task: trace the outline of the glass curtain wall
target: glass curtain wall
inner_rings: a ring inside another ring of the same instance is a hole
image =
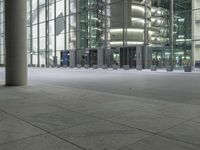
[[[174,3],[173,10],[174,13],[173,16],[173,64],[175,68],[181,68],[186,65],[191,65],[192,63],[192,12],[192,1],[190,0],[174,0],[173,3]],[[170,36],[171,32],[170,28],[171,28],[170,20],[171,16],[170,12],[171,10],[170,6],[171,0],[153,0],[153,4],[154,6],[163,10],[165,9],[167,13],[166,14],[164,18],[165,18],[164,26],[163,27],[167,29],[164,33],[164,35],[167,35],[165,46],[154,48],[152,53],[153,63],[160,67],[167,66],[170,64],[171,49]]]
[[[181,67],[187,65],[191,65],[192,63],[192,1],[190,0],[175,0],[174,9],[175,14],[174,15],[174,42],[175,40],[174,47],[174,65],[177,67]]]
[[[77,31],[77,64],[82,65],[82,66],[87,65],[89,60],[88,56],[92,51],[96,51],[100,50],[105,52],[105,48],[106,46],[105,42],[107,41],[106,38],[106,24],[107,22],[106,7],[107,0],[78,0],[77,3]]]
[[[171,48],[170,37],[170,17],[171,19],[170,12],[170,4],[171,0],[152,0],[152,11],[151,9],[152,15],[151,19],[152,23],[152,27],[153,29],[157,29],[157,32],[151,37],[151,41],[154,45],[149,46],[149,50],[150,48],[152,51],[152,65],[156,65],[157,67],[162,68],[167,67],[170,63]]]
[[[148,63],[150,64],[156,65],[161,68],[169,65],[170,63],[171,52],[172,46],[170,41],[171,35],[171,25],[170,21],[171,15],[170,4],[172,0],[88,0],[27,0],[27,28],[28,32],[27,36],[28,50],[28,64],[33,66],[50,65],[59,65],[63,64],[64,59],[63,55],[67,57],[67,61],[71,61],[69,59],[71,52],[75,52],[74,62],[83,66],[87,64],[88,54],[92,51],[103,52],[103,63],[109,66],[120,63],[119,51],[121,47],[132,47],[136,46],[147,47],[147,51],[149,54]],[[179,68],[189,64],[193,64],[200,59],[198,37],[200,37],[196,32],[199,22],[199,9],[200,5],[198,0],[174,0],[174,4],[173,8],[174,12],[173,17],[173,54],[174,58],[173,63],[175,67]],[[4,8],[3,0],[0,0],[0,65],[5,63],[4,57],[5,53],[4,48]],[[193,4],[193,11],[192,8],[192,2]]]
[[[28,52],[29,64],[35,66],[48,65],[46,66],[53,65],[60,65],[62,61],[62,57],[61,56],[62,52],[76,49],[76,0],[28,0],[27,3],[28,7],[27,11],[28,15],[28,21],[27,25],[28,29]]]
[[[104,32],[106,19],[105,16],[105,8],[106,8],[104,0],[99,1],[93,0],[28,0],[28,31],[29,32],[28,36],[29,50],[28,49],[29,57],[29,64],[38,66],[45,65],[58,65],[62,64],[63,58],[63,53],[67,52],[70,56],[69,51],[77,51],[77,64],[82,64],[85,54],[85,49],[96,49],[105,47],[105,30]]]

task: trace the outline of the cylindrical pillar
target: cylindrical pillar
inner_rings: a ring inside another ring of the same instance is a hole
[[[6,54],[6,85],[9,86],[17,86],[26,85],[27,83],[27,41],[26,20],[27,20],[26,13],[27,6],[26,0],[5,0],[5,34]]]

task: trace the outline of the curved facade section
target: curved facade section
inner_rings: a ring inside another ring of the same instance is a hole
[[[151,29],[153,33],[151,37],[150,42],[151,44],[164,46],[168,44],[169,46],[169,11],[166,9],[159,7],[152,7],[151,10]]]
[[[151,2],[151,0],[148,0],[146,6],[148,7],[145,7],[145,1],[134,0],[132,1],[128,1],[122,4],[123,3],[114,4],[116,5],[111,6],[112,19],[111,20],[111,44],[112,46],[133,45],[140,45],[144,44],[144,36],[145,24],[146,22],[148,33],[148,42],[149,44],[158,45],[165,45],[168,39],[167,38],[169,30],[168,27],[168,18],[165,17],[169,14],[167,10],[163,8],[152,7]],[[119,10],[118,7],[123,6],[124,9]],[[145,12],[146,10],[146,14],[145,16]],[[117,26],[116,22],[118,22]]]
[[[133,0],[135,1],[127,1],[124,3],[115,3],[117,4],[111,6],[111,13],[112,17],[111,22],[111,31],[110,29],[111,37],[111,46],[116,46],[136,44],[142,44],[144,40],[144,35],[145,15],[145,10],[144,1],[137,1]],[[148,1],[147,14],[147,25],[150,26],[150,20],[151,14],[150,12],[151,2],[150,0]],[[122,9],[117,9],[122,6]]]

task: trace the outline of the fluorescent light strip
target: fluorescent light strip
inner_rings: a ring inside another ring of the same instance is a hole
[[[132,28],[134,29],[129,28],[128,30],[127,28],[127,32],[138,32],[143,33],[144,31],[144,29]],[[115,32],[123,32],[123,29],[119,28],[121,29],[110,29],[110,32],[114,33]],[[154,32],[153,31],[149,31],[149,33],[151,36]]]
[[[144,25],[145,21],[143,18],[137,18],[133,17],[132,16],[131,21],[136,22],[143,23]]]
[[[110,32],[123,32],[123,29],[110,29]]]
[[[110,42],[111,45],[122,45],[124,43],[121,41],[117,41],[119,42]]]
[[[140,45],[144,44],[144,42],[134,41],[128,41],[127,44],[130,45]],[[112,45],[123,45],[123,42],[121,41],[115,41],[117,42],[114,41],[109,43]]]
[[[130,29],[130,28],[126,30],[129,32],[144,32],[144,30],[142,29]],[[110,32],[123,32],[123,29],[110,29]]]
[[[145,11],[144,7],[133,5],[131,6],[132,10],[136,10],[140,11],[145,12]]]

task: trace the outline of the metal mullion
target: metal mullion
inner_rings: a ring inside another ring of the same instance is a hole
[[[64,42],[65,52],[67,49],[67,32],[66,28],[67,24],[67,19],[66,18],[67,14],[66,10],[67,12],[67,4],[66,0],[64,0],[64,16],[65,24],[64,28],[65,26],[64,31]]]
[[[104,58],[103,63],[106,64],[107,64],[107,56],[106,58],[107,50],[107,0],[105,0],[105,4],[106,3],[104,7],[105,9],[105,32],[104,30],[105,34],[105,42],[104,40],[105,48],[104,46],[105,50],[104,48],[104,54],[103,52]]]
[[[37,40],[38,40],[37,47],[38,45],[37,50],[38,55],[37,56],[38,60],[38,64],[37,64],[39,67],[40,63],[40,34],[39,21],[40,21],[39,14],[40,9],[39,4],[39,0],[37,0],[37,27],[38,31],[37,29],[38,33],[37,31],[38,35]]]
[[[147,9],[148,3],[147,5],[147,0],[145,0],[145,5],[144,6],[145,10],[144,19],[145,20],[144,27],[144,44],[145,58],[145,69],[149,68],[148,67],[148,54],[147,50],[148,40],[148,35],[147,20],[147,16],[148,18],[147,13],[148,12]]]
[[[69,12],[67,16],[68,19],[65,21],[68,21],[68,29],[69,29],[67,34],[68,34],[69,37],[70,33],[70,28],[71,24],[70,23],[70,18],[71,14],[70,13],[70,0],[68,0],[68,8]],[[76,27],[77,27],[77,20],[78,16],[77,18],[77,13],[75,14],[76,16]],[[77,43],[76,41],[76,45],[75,49],[77,49]],[[76,36],[77,38],[77,30],[74,32],[76,32]],[[76,11],[77,9],[77,2],[76,4]],[[67,35],[66,34],[66,36],[67,36]],[[76,39],[76,40],[77,40],[78,39]],[[69,46],[69,43],[68,44]],[[70,48],[69,47],[69,49],[70,49]],[[77,29],[77,28],[76,28],[76,29]]]
[[[127,9],[128,5],[128,1],[126,0],[125,1],[125,43],[127,47],[127,35],[128,21],[128,7]]]
[[[45,35],[46,37],[45,42],[46,40],[45,51],[45,63],[47,67],[49,64],[49,60],[48,62],[49,58],[48,56],[49,48],[49,39],[48,34],[49,36],[49,25],[48,21],[49,15],[48,14],[49,10],[49,6],[48,3],[49,5],[49,0],[45,0],[45,23],[46,35]]]
[[[174,43],[173,39],[174,41],[174,36],[173,31],[174,33],[174,27],[173,29],[174,25],[174,21],[173,23],[174,19],[174,0],[171,0],[171,5],[170,3],[171,7],[170,5],[171,12],[170,15],[171,13],[170,17],[171,15],[170,21],[171,27],[170,25],[171,29],[170,31],[171,33],[170,34],[171,38],[170,42],[171,46],[171,66],[174,67]]]
[[[77,63],[78,58],[80,63],[80,59],[82,58],[79,58],[80,54],[80,49],[79,47],[79,52],[78,52],[78,48],[80,44],[79,45],[77,44],[80,43],[80,34],[78,35],[79,31],[78,33],[78,29],[80,32],[80,24],[79,26],[79,30],[77,27],[78,23],[78,17],[79,19],[80,22],[80,11],[79,9],[79,13],[78,12],[77,9],[78,11],[78,5],[81,5],[79,4],[78,3],[78,0],[76,0],[76,15],[75,13],[76,17],[76,45],[75,52],[76,50],[75,57],[75,67]],[[79,37],[79,43],[78,41],[78,37]],[[69,5],[70,7],[70,3],[69,1]],[[69,30],[70,32],[70,27]],[[82,51],[81,54],[82,56]],[[76,55],[78,54],[79,56]],[[79,14],[79,17],[78,16],[78,15]]]
[[[32,23],[32,0],[30,0],[30,64],[33,65],[33,36],[32,38],[33,34],[32,28],[33,30]]]
[[[91,48],[92,44],[91,39],[92,39],[91,30],[92,32],[91,28],[92,30],[91,23],[91,16],[92,10],[88,7],[91,5],[91,2],[89,2],[89,6],[87,4],[87,11],[89,16],[89,20],[87,25],[87,29],[89,26],[89,32],[88,30],[89,34],[89,42],[87,47],[90,48]]]
[[[123,46],[125,46],[125,18],[126,20],[125,15],[125,0],[123,0]]]
[[[56,0],[54,0],[54,64],[57,65],[57,51],[56,48],[57,50],[56,36],[56,20],[57,22],[56,17]]]

